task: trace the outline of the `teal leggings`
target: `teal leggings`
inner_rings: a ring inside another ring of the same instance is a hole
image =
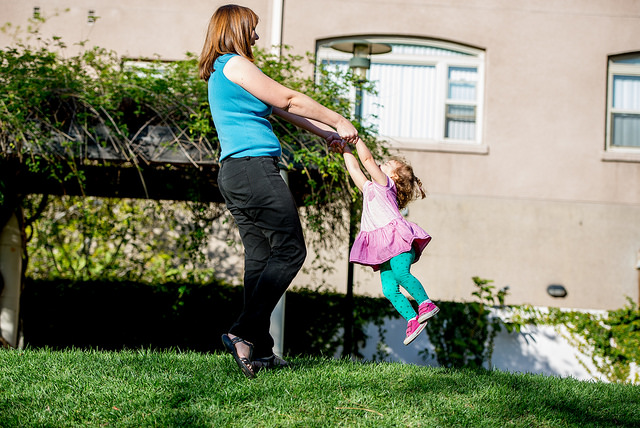
[[[383,294],[392,304],[401,315],[408,321],[416,317],[417,314],[410,302],[400,290],[401,285],[419,304],[427,300],[428,296],[422,285],[418,279],[410,273],[410,267],[415,257],[415,252],[412,248],[411,252],[406,252],[399,255],[384,263],[380,267],[380,272]]]

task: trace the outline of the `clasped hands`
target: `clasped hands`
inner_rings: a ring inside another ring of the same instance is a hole
[[[334,153],[340,153],[340,154],[344,153],[345,149],[348,149],[349,144],[336,133],[335,133],[326,138],[326,140],[330,151]]]

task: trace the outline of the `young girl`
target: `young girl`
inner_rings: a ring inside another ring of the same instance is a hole
[[[355,146],[360,160],[371,177],[369,181],[360,168],[358,161],[344,142],[335,141],[330,145],[336,152],[342,152],[348,172],[356,185],[363,193],[363,208],[361,222],[361,230],[357,236],[350,253],[350,261],[360,264],[370,266],[376,271],[380,271],[383,293],[391,302],[396,309],[408,322],[404,344],[408,346],[425,328],[428,319],[434,316],[440,310],[429,298],[419,280],[410,273],[410,265],[418,260],[431,238],[422,228],[404,218],[399,210],[418,197],[425,198],[420,180],[414,175],[412,167],[399,159],[392,159],[380,166],[375,162],[371,153],[362,140],[357,139]],[[419,304],[419,309],[417,314],[409,301],[399,289],[400,284]]]

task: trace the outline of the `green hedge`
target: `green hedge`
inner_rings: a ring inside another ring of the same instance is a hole
[[[107,282],[103,281],[77,282],[61,280],[36,280],[28,278],[22,298],[22,317],[26,345],[34,348],[45,347],[60,349],[73,347],[111,350],[142,347],[157,349],[179,348],[205,352],[222,351],[220,336],[227,331],[241,310],[242,302],[242,288],[219,283],[200,285],[172,283],[159,285],[129,282]],[[286,299],[285,355],[333,355],[342,343],[339,333],[342,326],[345,300],[344,295],[324,292],[318,293],[306,290],[288,291]],[[385,317],[395,313],[390,303],[382,298],[355,297],[355,327],[354,338],[361,350],[367,339],[363,328],[369,321],[380,325]]]

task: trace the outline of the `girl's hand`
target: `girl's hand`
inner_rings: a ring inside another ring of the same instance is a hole
[[[332,141],[329,145],[329,148],[331,152],[338,153],[342,154],[347,144],[344,140],[340,139]]]
[[[328,145],[331,146],[334,141],[342,141],[342,139],[338,133],[336,132],[329,132],[324,138]]]

